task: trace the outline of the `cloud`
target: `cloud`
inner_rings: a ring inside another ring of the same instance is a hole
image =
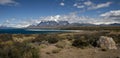
[[[13,0],[0,0],[0,5],[6,5],[10,6],[13,5],[17,5],[19,3]]]
[[[104,17],[110,20],[110,19],[116,21],[120,22],[120,10],[114,10],[107,12],[100,15],[102,17]]]
[[[107,24],[116,23],[120,23],[119,21],[117,21],[110,19],[108,21],[108,18],[94,18],[86,16],[78,16],[77,13],[73,13],[75,12],[65,15],[61,15],[49,16],[42,18],[41,21],[68,21],[70,23],[85,23],[98,24],[96,25],[101,24]]]
[[[62,2],[61,1],[60,5],[63,6],[66,4]]]
[[[9,20],[6,20],[6,23],[9,23]]]
[[[82,5],[81,6],[77,6],[77,8],[84,8],[86,6]]]
[[[84,5],[89,6],[90,6],[94,4],[90,1],[86,1],[85,3],[84,1]]]
[[[120,16],[118,19],[118,17],[120,14],[119,10],[115,10],[113,11],[107,12],[100,15],[101,16],[103,17],[101,17],[97,18],[99,17],[95,18],[86,16],[78,16],[78,13],[74,12],[70,13],[71,14],[61,15],[48,16],[37,18],[38,19],[25,20],[21,20],[19,21],[18,19],[14,19],[6,20],[6,23],[4,23],[4,26],[13,27],[19,28],[26,27],[32,25],[36,25],[40,23],[42,21],[57,21],[55,22],[62,21],[68,21],[70,23],[89,23],[98,25],[101,24],[107,24],[116,23],[120,23]],[[112,15],[112,19],[111,17]],[[16,20],[18,21],[15,21]]]
[[[100,16],[109,17],[120,17],[120,10],[113,10],[108,12],[107,12],[100,15]]]
[[[79,8],[84,8],[86,6],[79,4],[81,3],[77,3],[73,4],[74,7]]]
[[[42,18],[37,19],[24,20],[17,19],[15,18],[11,18],[13,19],[8,19],[2,24],[0,25],[10,27],[20,28],[25,27],[32,25],[35,25],[41,22],[41,20],[40,19]]]
[[[87,8],[90,10],[98,9],[108,7],[113,3],[111,2],[105,2],[107,3],[95,4],[94,4]]]
[[[79,8],[83,8],[89,10],[93,10],[103,8],[109,7],[112,3],[112,2],[101,3],[99,4],[93,3],[93,2],[89,0],[90,1],[85,1],[81,3],[77,2],[73,4],[74,7]]]

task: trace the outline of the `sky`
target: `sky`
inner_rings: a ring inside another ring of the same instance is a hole
[[[60,20],[65,21],[63,20],[68,21],[71,23],[85,23],[102,24],[119,23],[120,23],[120,0],[0,0],[0,26],[19,27],[18,28],[22,27],[26,27],[32,24],[37,24],[41,22],[41,21],[52,20],[58,21]]]

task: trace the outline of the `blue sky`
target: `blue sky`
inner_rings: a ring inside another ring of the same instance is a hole
[[[44,20],[45,19],[49,19],[53,20],[58,19],[59,21],[60,19],[60,17],[65,16],[63,17],[67,16],[66,17],[72,16],[71,21],[75,21],[75,20],[77,21],[78,20],[79,22],[83,20],[84,21],[89,21],[87,22],[94,20],[92,21],[98,22],[99,25],[99,22],[104,23],[116,22],[120,22],[120,20],[118,16],[120,16],[120,0],[0,0],[0,25],[3,25],[10,24],[10,26],[14,26],[18,24],[19,25],[26,25],[26,26],[31,24],[36,23],[36,21]],[[112,18],[110,17],[114,18],[110,20],[108,20],[102,21],[106,18]],[[100,17],[104,17],[103,20],[100,20]],[[60,20],[66,20],[67,19],[63,18]],[[78,17],[80,18],[76,19],[74,18]],[[45,17],[41,19],[40,17]],[[32,20],[32,23],[27,23],[30,22],[31,22]],[[117,19],[113,19],[115,18],[117,18]],[[59,17],[59,18],[55,18],[58,17]],[[83,19],[80,19],[81,18]]]

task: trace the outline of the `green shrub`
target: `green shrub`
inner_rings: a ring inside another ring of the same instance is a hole
[[[46,41],[47,40],[46,35],[47,34],[42,34],[38,35],[34,40],[31,41],[34,42],[39,42]]]
[[[31,41],[33,42],[37,42],[48,41],[48,43],[49,43],[53,44],[58,42],[60,39],[58,39],[58,36],[54,34],[41,34],[33,40]]]
[[[49,41],[47,42],[53,44],[58,42],[58,39],[53,37],[54,38],[50,38],[46,41]]]
[[[10,34],[0,34],[0,40],[3,41],[7,41],[12,40],[12,35]]]
[[[34,48],[29,45],[27,44],[29,43],[15,43],[12,45],[8,45],[0,44],[0,58],[39,58],[39,49],[34,47]]]
[[[73,34],[71,35],[67,34],[69,35],[66,35],[66,38],[70,41],[72,41],[74,39],[74,35]]]
[[[89,46],[89,43],[86,41],[79,39],[75,39],[72,44],[72,45],[76,47],[83,48]]]
[[[120,44],[120,34],[115,33],[111,34],[113,33],[109,34],[106,36],[111,37],[115,40],[115,42],[118,44]]]
[[[91,46],[96,47],[97,47],[97,40],[98,40],[101,35],[102,37],[102,34],[98,33],[94,33],[96,34],[86,34],[84,35],[86,39],[85,39]]]
[[[59,41],[56,45],[56,47],[60,48],[64,48],[66,46],[66,42],[64,41]]]

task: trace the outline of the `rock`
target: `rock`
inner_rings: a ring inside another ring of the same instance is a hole
[[[103,49],[117,49],[115,41],[114,42],[113,38],[105,36],[101,36],[98,41],[97,43],[99,44],[97,45]]]

